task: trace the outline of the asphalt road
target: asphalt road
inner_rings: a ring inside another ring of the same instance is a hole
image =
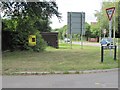
[[[61,74],[57,75],[47,75],[33,76],[35,75],[31,76],[3,76],[2,79],[2,88],[118,88],[118,71],[112,71],[108,72],[95,73],[85,74],[76,74],[60,75]]]

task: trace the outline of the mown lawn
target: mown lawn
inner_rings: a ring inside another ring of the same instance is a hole
[[[45,72],[50,71],[48,72],[61,71],[69,71],[76,70],[74,71],[85,70],[102,69],[106,69],[117,68],[118,66],[118,60],[116,61],[114,61],[112,56],[110,56],[110,50],[106,50],[105,52],[104,63],[101,63],[100,54],[100,47],[86,46],[82,47],[84,48],[82,50],[80,45],[73,45],[71,49],[69,44],[60,44],[59,47],[60,47],[59,49],[55,49],[50,47],[46,47],[48,48],[43,52],[36,52],[24,51],[6,52],[2,53],[2,67],[3,75],[8,75],[13,74],[16,72],[27,72],[25,71],[32,72],[30,71],[37,72]]]

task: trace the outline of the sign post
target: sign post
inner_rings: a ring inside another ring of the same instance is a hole
[[[83,50],[83,36],[85,33],[85,13],[84,12],[80,13],[82,14],[81,17],[81,47]]]
[[[111,36],[112,26],[112,17],[115,10],[115,7],[110,7],[112,8],[107,8],[106,11],[109,21],[109,37],[111,40]]]
[[[72,33],[71,26],[71,22],[70,25],[70,38],[71,48],[72,50]],[[71,21],[71,13],[69,13],[70,19],[70,23]]]
[[[115,10],[115,7],[107,8],[106,11],[109,20],[109,41],[110,41],[110,45],[106,46],[101,45],[101,62],[103,62],[104,59],[104,51],[105,49],[110,49],[110,51],[111,51],[110,54],[113,52],[111,50],[114,49],[114,60],[116,60],[116,48],[118,47],[114,44],[114,46],[111,44],[112,43],[112,38],[111,35],[112,35],[112,17]],[[106,31],[104,30],[103,33],[106,33]],[[110,56],[111,56],[111,55]]]
[[[112,17],[114,13],[115,9],[115,7],[110,7],[112,8],[107,8],[106,11],[109,21],[109,33],[110,45],[111,47],[112,37],[111,38],[112,31]],[[112,52],[110,48],[110,57],[112,53]]]
[[[72,34],[80,34],[81,38],[80,36],[81,40],[81,48],[83,48],[83,37],[81,36],[85,35],[85,12],[68,12],[67,15],[68,19],[67,17],[68,30],[68,34],[70,34],[70,38],[71,40],[70,45],[71,43],[71,50],[72,48]]]

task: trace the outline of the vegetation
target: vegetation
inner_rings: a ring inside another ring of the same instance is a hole
[[[59,39],[63,40],[65,37],[71,37],[69,36],[71,35],[67,34],[68,28],[67,30],[67,25],[64,25],[63,27],[52,30],[59,33]],[[91,36],[90,26],[86,21],[85,25],[86,35],[84,36],[88,37]],[[78,34],[73,34],[72,38],[74,39],[72,40],[79,40],[80,39],[80,35]]]
[[[114,13],[112,20],[113,18],[112,34],[113,32],[113,30],[114,26],[113,28],[114,24],[114,16],[115,18],[115,25],[116,29],[115,27],[116,33],[116,37],[119,37],[118,27],[120,26],[118,24],[120,23],[119,21],[120,19],[118,18],[119,14],[119,9],[118,9],[120,5],[120,3],[119,5],[120,1],[118,0],[115,1],[117,2],[107,2],[103,1],[102,4],[101,10],[99,11],[96,10],[94,15],[96,15],[94,16],[98,19],[97,20],[96,24],[92,24],[90,25],[87,23],[85,23],[86,33],[85,37],[86,35],[87,39],[89,37],[97,37],[102,36],[103,38],[103,30],[105,29],[107,30],[106,37],[108,37],[109,33],[109,21],[108,17],[106,13],[106,8],[115,7],[115,15]],[[58,31],[60,35],[60,39],[63,39],[65,34],[67,30],[67,26],[66,25],[61,28],[54,30],[57,31]],[[74,37],[77,38],[81,36],[79,35],[73,35],[73,39]],[[112,35],[113,37],[113,34]]]
[[[32,49],[36,51],[41,50],[41,46],[45,46],[39,44],[44,44],[44,43],[39,33],[42,32],[49,32],[51,31],[51,27],[49,26],[50,22],[50,18],[54,15],[56,15],[58,17],[59,21],[61,17],[59,11],[58,13],[58,8],[56,2],[54,1],[33,2],[15,2],[11,0],[8,1],[10,2],[2,2],[2,8],[4,13],[4,17],[2,21],[2,29],[4,30],[8,30],[14,32],[15,32],[19,33],[14,36],[12,34],[13,38],[13,42],[11,46],[14,46],[11,48],[15,50],[17,47],[17,45],[22,43],[25,50],[28,49]],[[37,45],[34,47],[29,47],[28,44],[28,36],[30,35],[35,35],[37,36],[37,40],[42,43],[38,43],[37,41]],[[37,48],[39,49],[36,49]]]
[[[118,7],[118,30],[120,30],[120,2],[119,0]],[[118,31],[118,36],[120,39],[120,31]]]
[[[100,36],[100,33],[98,24],[97,23],[95,24],[91,24],[90,31],[91,31],[90,36],[91,38],[95,38]]]
[[[72,49],[71,49],[69,44],[67,43],[60,43],[59,48],[60,49],[56,49],[49,47],[45,49],[45,45],[43,40],[40,34],[38,33],[43,32],[50,32],[51,30],[50,26],[48,25],[51,23],[50,18],[54,15],[56,15],[60,21],[61,16],[59,12],[58,13],[58,8],[55,1],[51,1],[49,2],[45,1],[41,2],[13,2],[2,2],[4,14],[5,19],[4,17],[2,20],[2,24],[3,28],[1,28],[5,31],[11,31],[19,34],[12,34],[12,39],[11,44],[12,48],[17,51],[9,52],[2,52],[2,67],[3,75],[8,75],[15,74],[15,72],[45,72],[50,71],[48,72],[60,71],[64,71],[66,75],[69,71],[75,70],[78,73],[77,71],[81,70],[104,69],[118,68],[118,61],[120,60],[114,61],[112,56],[110,54],[110,50],[105,50],[104,57],[104,63],[100,63],[100,47],[84,46],[83,50],[82,48],[81,50],[80,45],[72,45]],[[106,29],[107,31],[107,36],[108,34],[108,21],[105,9],[111,6],[114,6],[114,3],[103,2],[103,4],[100,12],[96,11],[95,15],[97,18],[98,23],[94,25],[90,25],[87,23],[85,23],[86,31],[86,37],[95,37],[101,35],[101,30]],[[37,36],[37,45],[33,47],[28,46],[28,36],[32,34]],[[66,25],[62,27],[63,28],[52,30],[59,32],[59,38],[63,40],[65,36],[66,38],[67,25]],[[16,50],[18,44],[23,44],[23,46],[24,50],[28,50],[30,51],[22,51]],[[116,14],[116,33],[118,33],[117,24],[120,24],[118,17],[120,14]],[[115,2],[116,12],[120,9],[118,9],[120,5],[120,4],[116,3]],[[73,35],[73,38],[79,37],[79,35]],[[31,52],[34,51],[42,51],[40,50],[46,50],[42,52]],[[118,58],[118,53],[117,56]]]
[[[103,1],[102,6],[100,11],[96,11],[95,15],[97,18],[97,22],[99,29],[99,31],[102,35],[103,36],[102,30],[105,29],[107,30],[107,35],[105,36],[108,36],[109,30],[108,32],[109,28],[109,21],[108,17],[106,13],[106,8],[115,7],[115,14],[113,16],[113,24],[114,26],[115,24],[116,30],[115,28],[117,37],[118,35],[118,9],[119,11],[118,6],[118,1],[116,2],[104,2]],[[117,23],[114,24],[114,16],[115,18],[115,22]],[[115,27],[111,27],[113,28]],[[113,36],[113,35],[112,34],[112,36]]]
[[[87,38],[91,36],[90,26],[91,27],[88,23],[85,23],[85,26],[86,30],[85,35]]]
[[[55,29],[52,31],[58,32],[59,36],[59,39],[64,39],[66,37],[67,29],[67,25],[64,25],[63,27]]]
[[[100,48],[98,47],[89,46],[85,46],[83,47],[85,48],[81,49],[80,45],[75,45],[71,46],[74,48],[70,49],[70,45],[68,44],[61,43],[59,47],[60,47],[59,49],[55,49],[50,47],[47,47],[46,51],[42,52],[37,52],[23,51],[7,52],[2,54],[3,56],[2,68],[3,70],[3,75],[6,75],[15,74],[15,72],[47,72],[62,71],[67,73],[69,71],[74,71],[87,70],[106,69],[117,68],[118,66],[118,60],[116,61],[114,61],[112,56],[110,56],[110,54],[109,50],[105,50],[104,63],[101,63],[100,54]]]

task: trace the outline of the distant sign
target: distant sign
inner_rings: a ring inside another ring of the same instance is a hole
[[[68,29],[68,33],[73,34],[80,34],[84,35],[85,33],[85,13],[83,12],[69,12],[67,13],[67,17],[68,21],[67,19]]]
[[[109,20],[111,20],[114,12],[115,11],[115,7],[110,7],[112,8],[107,8],[106,11],[107,15]]]
[[[103,34],[106,34],[106,29],[103,29]]]

